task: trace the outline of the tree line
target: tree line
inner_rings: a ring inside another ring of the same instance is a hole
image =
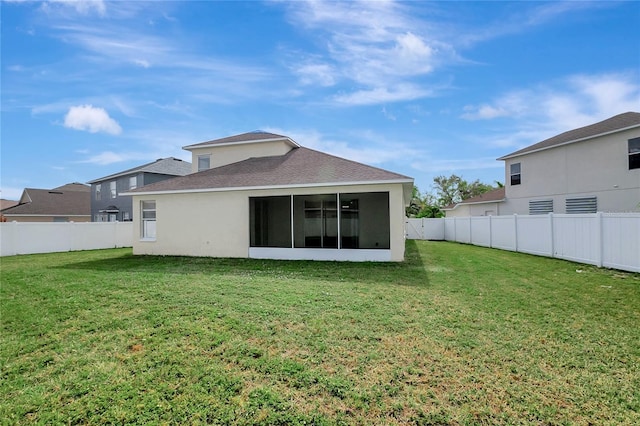
[[[475,181],[469,182],[453,173],[450,177],[440,176],[435,177],[431,192],[425,193],[421,193],[418,187],[414,185],[410,204],[406,209],[406,213],[408,217],[419,218],[435,218],[444,216],[443,208],[504,186],[501,182],[495,181],[493,185],[483,183],[476,179]]]

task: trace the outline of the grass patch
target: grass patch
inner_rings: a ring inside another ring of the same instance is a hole
[[[445,242],[408,241],[405,263],[338,263],[134,256],[126,249],[9,257],[1,259],[0,421],[9,424],[158,424],[419,424],[640,424],[640,274],[624,273],[556,260]]]

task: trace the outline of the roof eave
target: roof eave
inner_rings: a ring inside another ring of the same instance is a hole
[[[442,210],[446,211],[450,211],[455,210],[458,206],[467,205],[477,205],[481,204],[498,203],[505,202],[507,198],[501,198],[503,199],[472,202],[467,203],[463,202],[457,203],[456,205],[451,208],[442,208]]]
[[[300,145],[289,137],[278,137],[276,138],[255,139],[249,140],[240,141],[221,143],[206,143],[202,144],[202,143],[183,146],[182,149],[190,151],[194,149],[214,147],[230,146],[265,142],[284,141],[288,143],[294,147],[300,147]]]
[[[384,184],[394,184],[411,185],[411,189],[414,183],[413,179],[395,179],[393,180],[359,181],[343,182],[310,183],[304,184],[294,184],[272,185],[255,186],[233,187],[211,188],[200,188],[194,189],[172,190],[146,191],[134,192],[125,192],[120,195],[133,196],[140,196],[189,193],[223,192],[238,191],[264,190],[277,189],[310,188],[338,186],[377,185]]]
[[[636,125],[629,126],[622,128],[585,137],[576,139],[553,145],[532,150],[526,151],[519,153],[517,151],[513,153],[497,158],[497,161],[505,160],[522,156],[555,148],[559,147],[600,137],[624,131],[629,130],[640,127],[640,124],[634,124]]]

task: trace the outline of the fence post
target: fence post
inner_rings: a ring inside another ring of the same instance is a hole
[[[492,248],[493,248],[492,241],[492,232],[493,234],[492,227],[492,215],[489,215],[489,247]]]
[[[596,212],[597,224],[597,252],[598,250],[597,257],[597,266],[602,268],[603,264],[603,259],[604,255],[603,253],[604,249],[603,242],[604,238],[603,237],[603,216],[602,212]]]
[[[518,215],[516,214],[514,214],[514,248],[515,252],[518,252],[518,219]]]
[[[550,239],[550,257],[555,257],[554,243],[555,239],[554,230],[554,219],[553,212],[551,212],[547,215],[549,215],[549,219]]]

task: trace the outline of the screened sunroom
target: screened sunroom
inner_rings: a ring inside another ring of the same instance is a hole
[[[278,253],[287,258],[292,255],[296,258],[295,254],[284,251],[312,251],[317,254],[319,250],[331,251],[350,250],[377,250],[382,252],[390,250],[390,229],[389,192],[368,192],[366,193],[338,193],[258,197],[250,197],[250,245],[251,257],[267,256],[272,257]],[[381,253],[372,257],[383,260],[386,256]],[[336,254],[327,254],[329,258],[335,258]]]

